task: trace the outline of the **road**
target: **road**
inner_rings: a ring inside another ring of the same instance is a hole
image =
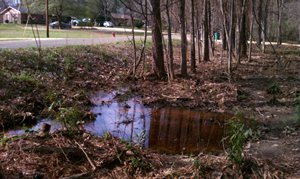
[[[129,39],[126,37],[111,37],[107,38],[76,38],[71,39],[61,38],[40,38],[41,46],[44,47],[62,46],[71,45],[85,45],[100,44],[113,42],[120,41],[124,41]],[[0,41],[0,49],[14,49],[32,47],[37,47],[37,42],[33,39],[19,40],[21,39],[12,40],[14,39],[8,39],[11,41]],[[137,37],[140,38],[144,38],[142,37]]]

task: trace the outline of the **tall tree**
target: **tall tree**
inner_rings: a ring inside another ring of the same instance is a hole
[[[257,14],[257,19],[258,23],[257,21],[258,24],[256,25],[261,26],[259,25],[263,23],[261,23],[262,21],[262,8],[263,4],[262,6],[263,1],[261,0],[258,1]],[[261,45],[261,41],[262,37],[261,34],[262,36],[262,30],[261,28],[257,28],[257,34],[258,32],[257,37],[257,45]]]
[[[174,78],[173,60],[174,57],[173,56],[173,46],[172,42],[171,27],[171,21],[169,9],[170,8],[169,5],[169,0],[167,0],[166,3],[166,9],[167,23],[168,39],[168,57],[169,61],[168,65],[169,63],[168,71],[170,79],[171,80],[175,79]]]
[[[282,14],[283,10],[284,0],[277,0],[278,10],[278,22],[277,37],[277,45],[280,45],[281,43],[281,30],[282,18]]]
[[[203,20],[203,32],[204,30],[203,39],[203,57],[204,61],[209,61],[209,25],[208,20],[209,22],[208,15],[208,3],[207,1],[209,0],[204,0],[204,8],[203,15],[204,19]]]
[[[153,59],[153,63],[152,68],[154,72],[158,77],[162,77],[166,76],[166,74],[164,66],[164,57],[161,30],[162,32],[161,23],[161,17],[160,4],[160,0],[150,0],[150,3],[152,7],[151,16],[152,37],[152,47]]]
[[[268,4],[269,0],[265,0],[264,12],[263,25],[263,39],[262,50],[264,54],[265,52],[265,45],[267,33],[267,24],[268,8]]]
[[[190,29],[191,39],[191,72],[195,72],[196,71],[196,67],[195,50],[195,25],[194,20],[195,16],[194,9],[195,8],[194,5],[194,0],[191,0],[191,25]]]
[[[187,45],[186,31],[185,22],[185,0],[180,0],[180,8],[179,12],[180,20],[180,25],[181,43],[181,74],[182,76],[186,76],[187,74],[187,53],[186,55]]]

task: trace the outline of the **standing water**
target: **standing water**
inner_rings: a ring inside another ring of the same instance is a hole
[[[208,152],[219,153],[222,149],[222,143],[220,142],[224,136],[225,131],[223,127],[224,121],[231,118],[233,115],[216,113],[204,113],[196,110],[183,108],[152,108],[143,106],[140,100],[136,98],[121,102],[114,99],[114,96],[119,95],[115,92],[108,94],[101,91],[91,99],[95,106],[91,109],[97,116],[96,120],[84,124],[84,128],[88,131],[97,135],[102,135],[108,132],[120,138],[129,141],[132,139],[133,143],[138,143],[142,146],[148,148],[161,152],[177,154],[198,154],[201,152]],[[58,123],[54,123],[54,121],[45,121],[45,119],[32,128],[36,131],[44,121],[52,125],[50,132],[60,127]],[[11,130],[10,134],[20,133],[20,130]]]

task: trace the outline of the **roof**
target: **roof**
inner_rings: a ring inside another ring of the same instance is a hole
[[[8,7],[1,11],[0,14],[1,14],[10,9],[13,9],[20,12],[21,13],[27,13],[27,11],[28,13],[27,8],[25,8],[19,7],[21,8],[14,6],[8,6]]]

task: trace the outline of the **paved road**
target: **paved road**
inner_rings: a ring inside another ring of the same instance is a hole
[[[82,38],[70,39],[66,39],[60,38],[62,39],[54,38],[44,38],[40,39],[41,45],[43,47],[63,46],[70,45],[85,45],[98,44],[105,43],[128,40],[128,38],[126,37],[118,37],[112,38],[114,37],[111,37],[107,38]],[[13,49],[22,48],[33,47],[37,47],[36,41],[33,39],[20,40],[18,39],[19,40],[7,41],[0,41],[0,49]],[[140,37],[138,38],[142,38],[144,37]]]

